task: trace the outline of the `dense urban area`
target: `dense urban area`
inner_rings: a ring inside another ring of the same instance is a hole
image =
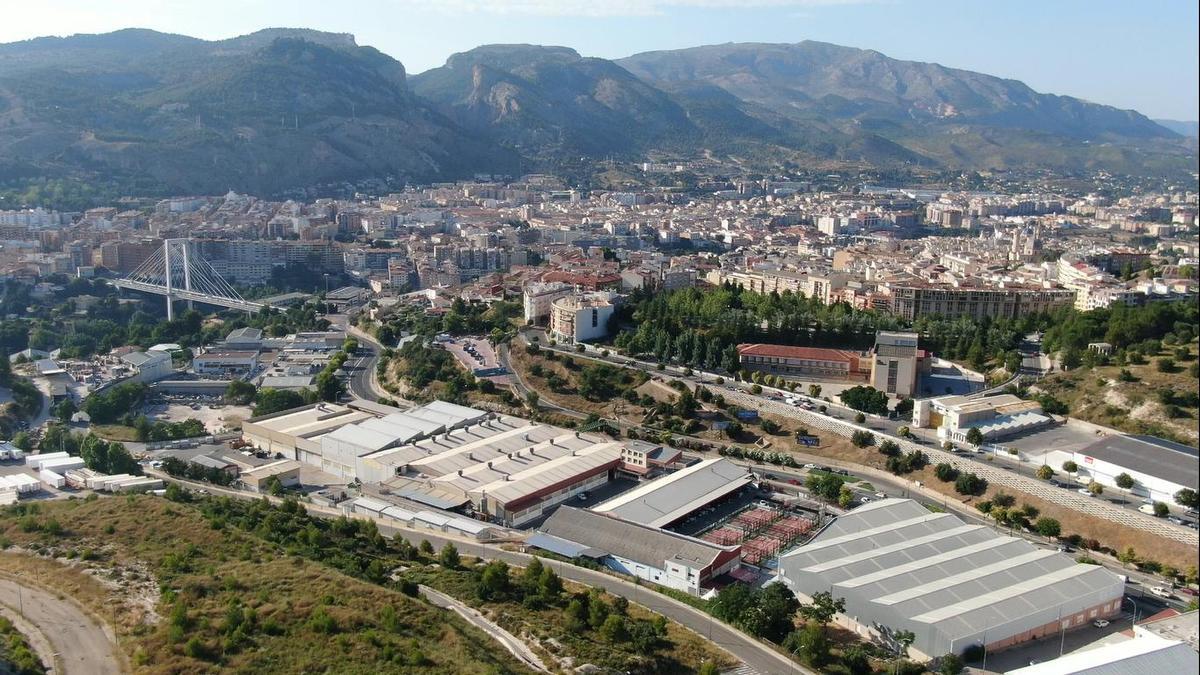
[[[344,181],[289,195],[78,192],[53,179],[0,194],[0,672],[7,673],[783,673],[1180,673],[1200,668],[1197,490],[1200,486],[1200,232],[1198,176],[1142,178],[1106,170],[865,168],[752,165],[717,154],[681,152],[587,161],[588,170],[483,173],[461,180]]]

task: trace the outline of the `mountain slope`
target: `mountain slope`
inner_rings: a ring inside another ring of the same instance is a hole
[[[597,156],[635,151],[658,144],[688,144],[697,138],[698,130],[681,107],[666,94],[636,78],[612,62],[596,58],[584,58],[570,48],[526,45],[488,45],[451,56],[445,65],[412,77],[413,91],[435,104],[439,110],[466,127],[496,136],[500,141],[534,155],[558,152],[582,153]]]
[[[41,39],[0,46],[0,175],[115,174],[151,190],[213,193],[232,188],[266,194],[325,183],[392,175],[424,180],[467,175],[477,171],[508,171],[515,167],[515,157],[451,123],[411,93],[402,64],[373,49],[356,46],[351,36],[275,29],[229,40],[209,42],[145,31],[124,31],[107,35]]]
[[[1109,168],[1132,170],[1162,162],[1185,169],[1195,151],[1195,144],[1181,143],[1177,135],[1139,114],[1072,98],[1038,93],[1022,83],[940,65],[891,59],[877,52],[808,41],[795,44],[727,44],[639,54],[616,61],[637,76],[668,91],[703,84],[720,88],[745,103],[760,119],[783,118],[802,124],[823,123],[849,134],[869,132],[948,166],[992,167],[1042,165],[1054,168]]]
[[[1154,119],[1153,121],[1162,126],[1181,135],[1193,138],[1200,138],[1200,122],[1196,121],[1190,121],[1163,119]]]

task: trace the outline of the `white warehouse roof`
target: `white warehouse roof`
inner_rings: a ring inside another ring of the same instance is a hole
[[[715,458],[702,461],[664,477],[644,483],[636,488],[596,506],[593,510],[633,522],[653,527],[664,527],[713,502],[751,483],[753,478],[749,471],[724,458]]]
[[[846,599],[846,614],[867,625],[880,624],[890,628],[912,630],[918,637],[913,646],[927,655],[936,656],[978,643],[992,644],[1037,629],[1079,612],[1106,605],[1122,597],[1125,585],[1119,576],[1099,566],[1079,564],[1058,552],[1041,550],[1024,540],[997,534],[985,526],[967,524],[952,514],[931,512],[913,500],[887,499],[857,508],[830,524],[809,543],[781,556],[780,565],[785,580],[794,591],[809,595],[826,589]]]

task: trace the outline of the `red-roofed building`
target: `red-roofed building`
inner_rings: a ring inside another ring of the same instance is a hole
[[[765,344],[743,344],[738,346],[739,362],[743,369],[790,377],[803,377],[848,380],[866,380],[870,373],[870,360],[868,356],[858,352],[845,350]]]

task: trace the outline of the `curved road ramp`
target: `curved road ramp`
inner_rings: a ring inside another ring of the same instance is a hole
[[[12,576],[0,574],[0,604],[19,614],[41,634],[39,638],[49,643],[53,653],[45,665],[53,668],[55,673],[66,675],[118,675],[124,672],[113,634],[76,603]]]

